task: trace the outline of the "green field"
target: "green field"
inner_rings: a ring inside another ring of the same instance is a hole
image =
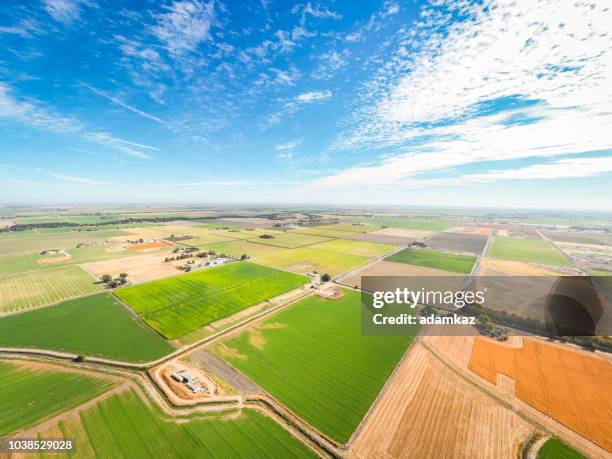
[[[453,223],[449,220],[433,218],[420,218],[398,217],[363,217],[356,220],[372,225],[392,227],[410,229],[432,231],[442,231],[452,227]]]
[[[72,258],[64,261],[49,263],[41,263],[45,258],[62,257],[62,254],[41,255],[40,253],[32,253],[0,257],[0,275],[39,270],[45,270],[77,264],[141,255],[138,251],[129,250],[113,251],[107,251],[105,246],[99,246],[97,247],[87,247],[67,249],[65,250]]]
[[[0,277],[0,312],[12,312],[58,302],[71,298],[103,290],[103,285],[94,283],[94,278],[78,266],[74,265],[67,267],[16,274]]]
[[[91,399],[113,386],[108,380],[102,380],[74,373],[55,371],[45,371],[21,367],[8,363],[0,362],[0,378],[2,390],[0,392],[0,405],[2,413],[0,417],[0,437],[21,430],[29,428],[45,419],[74,407]]]
[[[94,231],[79,231],[75,230],[67,231],[53,231],[53,232],[38,230],[19,232],[12,232],[0,233],[0,255],[15,255],[34,252],[39,252],[45,249],[63,249],[74,248],[79,243],[87,243],[107,240],[111,237],[130,234],[120,229],[103,229]]]
[[[343,443],[347,441],[367,411],[413,338],[406,336],[363,336],[361,332],[360,313],[360,293],[353,291],[345,291],[345,296],[339,300],[327,300],[317,296],[311,296],[236,337],[216,346],[213,351],[237,368],[303,419],[324,433]]]
[[[194,247],[201,247],[209,244],[227,242],[232,240],[232,239],[216,234],[201,235],[192,239],[188,239],[183,241],[179,241],[180,244],[186,245]]]
[[[457,273],[468,274],[470,273],[477,259],[475,256],[470,256],[423,249],[405,249],[387,258],[386,261],[397,262],[438,269]]]
[[[343,273],[368,262],[370,258],[352,255],[340,255],[337,253],[315,249],[309,247],[305,248],[298,248],[259,257],[256,262],[305,274],[314,271],[321,273],[327,273],[333,276]]]
[[[241,229],[231,228],[227,230],[218,230],[212,231],[216,234],[235,239],[247,239],[256,238],[263,234],[277,235],[281,235],[284,233],[277,231],[272,230],[252,229]]]
[[[559,252],[545,241],[540,239],[529,239],[499,236],[495,236],[488,252],[488,256],[504,259],[523,262],[530,262],[558,266],[570,266],[569,261]]]
[[[224,266],[209,268],[187,274],[117,290],[115,294],[141,315],[146,322],[168,339],[173,339],[200,328],[210,323],[298,287],[308,281],[306,277],[246,262],[236,262]]]
[[[17,224],[32,224],[55,223],[74,223],[84,225],[89,225],[115,221],[120,219],[122,217],[115,215],[55,215],[57,216],[49,215],[39,216],[25,216],[17,217],[16,220]]]
[[[324,228],[326,227],[302,227],[295,229],[291,230],[290,233],[308,234],[312,235],[325,237],[332,238],[340,238],[354,235],[357,233],[350,231],[344,231],[329,229]]]
[[[223,414],[194,415],[190,417],[171,418],[145,403],[134,390],[115,395],[82,412],[80,417],[73,417],[59,422],[57,427],[63,437],[74,439],[77,444],[76,452],[78,457],[143,458],[156,457],[197,458],[209,457],[230,458],[253,458],[258,457],[299,458],[316,457],[310,449],[270,418],[256,411],[247,409]],[[68,455],[54,455],[51,457],[68,457]]]
[[[551,438],[545,442],[543,446],[539,450],[537,454],[537,459],[585,459],[585,456],[584,456],[566,444],[555,438]]]
[[[249,239],[249,242],[282,247],[287,248],[296,248],[310,245],[326,241],[330,238],[325,237],[303,234],[287,232],[288,233],[267,233],[269,234],[273,234],[273,238],[269,239],[258,237]]]
[[[337,239],[313,245],[311,248],[319,250],[323,250],[341,254],[361,256],[374,258],[389,253],[396,249],[397,247],[383,244],[357,241]]]
[[[50,307],[11,316],[0,319],[0,346],[48,349],[80,354],[104,357],[117,360],[139,362],[155,360],[173,351],[173,347],[131,314],[107,293],[95,295],[69,301]]]
[[[213,244],[212,243],[202,248],[205,250],[212,250],[220,254],[224,254],[236,257],[240,257],[244,254],[254,258],[262,256],[286,251],[287,249],[280,247],[264,245],[265,244],[257,244],[239,240],[232,240],[233,241]]]

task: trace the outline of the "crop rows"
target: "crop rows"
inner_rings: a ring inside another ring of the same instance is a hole
[[[246,262],[240,262],[219,267],[211,268],[180,276],[118,290],[117,295],[143,317],[145,321],[167,338],[173,339],[246,308],[298,287],[308,281],[305,277]]]
[[[51,270],[37,271],[0,277],[0,312],[8,312],[22,310],[57,302],[70,298],[102,290],[102,286],[94,283],[94,278],[77,266],[69,266]]]
[[[216,347],[215,351],[301,417],[326,434],[342,442],[346,442],[365,414],[412,339],[406,336],[372,337],[362,336],[360,326],[360,297],[357,292],[347,291],[342,299],[334,301],[315,297],[310,297],[269,319],[260,326]]]

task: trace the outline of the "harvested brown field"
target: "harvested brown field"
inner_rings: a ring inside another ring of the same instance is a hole
[[[47,258],[43,258],[37,261],[38,264],[49,264],[61,262],[71,260],[73,256],[69,255],[65,255],[60,257]]]
[[[499,373],[514,380],[514,395],[524,402],[551,417],[560,423],[608,451],[612,453],[612,387],[609,383],[612,379],[612,363],[608,360],[560,345],[524,337],[522,348],[511,347],[482,337],[475,337],[469,367],[474,372],[493,384],[497,384]]]
[[[385,228],[368,233],[368,234],[372,234],[405,238],[413,240],[418,239],[422,239],[429,236],[434,233],[432,231],[416,230],[412,229],[394,228]]]
[[[357,458],[386,457],[407,457],[430,458],[448,457],[461,458],[514,458],[519,456],[521,445],[533,430],[529,424],[512,411],[500,405],[493,399],[462,379],[444,365],[420,344],[415,343],[396,371],[353,444],[349,456]]]
[[[460,276],[461,274],[425,267],[381,260],[361,271],[351,273],[347,276],[340,278],[338,281],[344,285],[361,287],[361,276],[420,276],[439,277]]]
[[[84,264],[81,266],[95,276],[100,277],[105,274],[109,274],[114,277],[124,272],[128,274],[128,280],[132,283],[140,283],[180,274],[181,272],[170,264],[163,261],[168,255],[167,250],[166,252],[127,257]]]
[[[150,242],[148,243],[136,244],[128,246],[127,248],[131,250],[143,250],[152,249],[171,246],[173,244],[166,242]]]
[[[481,276],[558,276],[563,274],[561,272],[528,263],[506,260],[496,259],[489,257],[484,257],[478,274]]]
[[[427,246],[437,250],[442,250],[460,252],[467,252],[477,254],[481,253],[485,246],[487,241],[487,237],[482,235],[461,233],[443,232],[435,235],[427,239],[426,244]]]

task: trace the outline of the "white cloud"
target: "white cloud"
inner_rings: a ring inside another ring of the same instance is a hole
[[[89,85],[84,83],[81,83],[86,87],[96,94],[105,98],[109,100],[113,103],[126,109],[143,117],[151,120],[161,124],[165,124],[161,119],[155,116],[145,112],[124,102],[121,100],[107,93]]]
[[[327,90],[323,90],[321,91],[315,91],[305,92],[300,94],[295,97],[295,100],[300,103],[308,104],[323,101],[329,99],[332,95],[331,91]]]
[[[187,52],[193,51],[203,42],[212,40],[211,29],[217,23],[213,0],[207,3],[200,0],[184,0],[175,2],[170,6],[166,7],[167,12],[157,15],[157,25],[153,26],[151,31],[159,40],[163,42],[171,55],[178,56]]]
[[[278,144],[274,145],[274,148],[279,151],[293,150],[303,142],[303,139],[298,139],[290,141],[280,144]]]
[[[339,71],[347,65],[345,57],[348,55],[348,50],[344,50],[342,54],[334,50],[321,54],[318,58],[319,62],[312,73],[312,77],[316,79],[328,79],[334,76]]]
[[[24,38],[29,38],[35,35],[45,33],[39,23],[31,19],[21,19],[17,25],[13,26],[0,26],[0,34],[9,34],[18,35]]]
[[[380,31],[384,24],[384,19],[400,12],[400,5],[394,1],[386,0],[379,11],[371,15],[368,21],[361,27],[357,30],[346,35],[344,39],[349,42],[358,42],[364,40],[370,31]]]
[[[21,123],[26,124],[57,133],[73,133],[78,132],[84,128],[84,125],[76,119],[59,114],[40,106],[33,101],[18,100],[12,96],[10,87],[0,81],[0,117],[14,119]]]
[[[69,24],[77,21],[80,17],[80,8],[81,4],[89,6],[95,6],[90,0],[44,0],[44,7],[48,14],[54,19],[65,24]]]
[[[100,185],[108,185],[111,183],[107,182],[101,181],[84,177],[74,176],[56,173],[54,172],[47,172],[50,176],[59,180],[64,181],[79,183],[89,185],[99,186]]]
[[[276,158],[278,161],[282,162],[286,162],[292,160],[294,156],[293,152],[289,151],[283,151],[285,152],[281,152],[277,153]]]
[[[612,35],[608,29],[612,19],[612,9],[596,5],[552,0],[527,0],[508,3],[490,1],[483,5],[464,2],[452,2],[423,10],[418,28],[406,31],[398,51],[390,57],[358,96],[366,103],[348,122],[351,127],[334,142],[336,149],[393,148],[393,153],[369,164],[353,167],[317,181],[316,186],[350,186],[371,185],[387,181],[398,185],[422,172],[439,171],[470,163],[533,157],[544,157],[612,148]],[[513,109],[494,105],[502,98],[518,101],[535,100],[537,104]],[[484,103],[492,104],[494,114],[481,114],[477,109]],[[459,13],[467,18],[460,22],[451,22]]]
[[[116,150],[131,156],[137,157],[143,159],[152,159],[148,154],[139,150],[153,150],[158,151],[159,149],[155,147],[130,141],[115,137],[105,132],[91,132],[84,136],[86,140],[102,145],[113,148]]]
[[[538,164],[516,169],[493,170],[485,173],[464,175],[459,180],[463,182],[489,182],[499,180],[545,180],[567,178],[587,177],[599,175],[606,173],[612,172],[612,157],[585,157],[583,158],[567,158],[544,164]]]
[[[77,119],[59,114],[42,106],[34,100],[25,101],[16,99],[11,93],[10,87],[0,81],[0,118],[7,118],[29,126],[58,134],[68,134],[77,135],[89,141],[110,147],[120,152],[143,159],[150,159],[149,155],[139,150],[159,150],[155,147],[137,143],[114,137],[106,132],[92,131],[88,126]]]
[[[312,6],[311,2],[307,2],[302,9],[302,17],[309,15],[316,18],[321,18],[325,19],[330,18],[330,19],[339,20],[343,16],[327,8],[318,5]]]

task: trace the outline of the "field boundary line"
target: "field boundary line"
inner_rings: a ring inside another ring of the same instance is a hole
[[[400,367],[409,357],[413,350],[420,342],[420,334],[423,327],[421,327],[398,362],[380,390],[376,397],[373,401],[365,414],[347,442],[344,445],[343,449],[350,450],[361,433],[365,425],[370,418],[373,412],[380,402],[382,398],[386,393],[392,380],[395,378]]]

